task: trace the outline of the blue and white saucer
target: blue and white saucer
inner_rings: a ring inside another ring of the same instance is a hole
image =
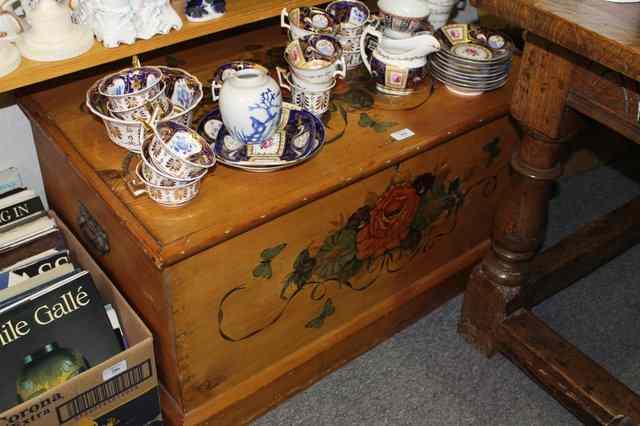
[[[283,103],[283,109],[280,127],[276,134],[261,144],[253,145],[245,145],[233,139],[224,126],[217,106],[202,119],[198,126],[197,132],[211,144],[216,155],[218,162],[227,166],[253,172],[270,172],[294,166],[308,160],[317,154],[323,146],[325,141],[325,129],[323,124],[319,119],[309,112],[289,103]]]

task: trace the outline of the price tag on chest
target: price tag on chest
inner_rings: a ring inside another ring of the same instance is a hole
[[[411,130],[407,128],[406,128],[399,130],[390,134],[391,137],[396,141],[402,141],[411,137],[415,135],[415,133]]]

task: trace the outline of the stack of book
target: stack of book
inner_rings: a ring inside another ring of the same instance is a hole
[[[13,188],[0,193],[0,412],[45,392],[122,351],[126,346],[115,311],[101,299],[89,272],[76,267],[66,246],[64,237],[53,219],[49,217],[39,196],[29,189]]]

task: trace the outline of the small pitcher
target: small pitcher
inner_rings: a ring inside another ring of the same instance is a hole
[[[427,55],[440,49],[440,42],[429,33],[418,34],[413,37],[404,39],[392,39],[385,36],[379,31],[367,26],[361,39],[361,53],[363,61],[368,71],[376,81],[376,89],[383,93],[397,95],[406,95],[412,93],[425,78],[427,73]],[[365,45],[368,35],[377,39],[377,46],[369,59],[365,49]]]

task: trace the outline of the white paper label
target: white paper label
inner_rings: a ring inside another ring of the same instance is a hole
[[[407,128],[405,128],[398,131],[391,133],[390,135],[393,139],[397,141],[401,141],[406,139],[415,135],[415,133],[411,130]]]
[[[116,364],[104,370],[102,374],[103,381],[107,381],[116,376],[122,373],[127,370],[127,360],[122,360]]]

